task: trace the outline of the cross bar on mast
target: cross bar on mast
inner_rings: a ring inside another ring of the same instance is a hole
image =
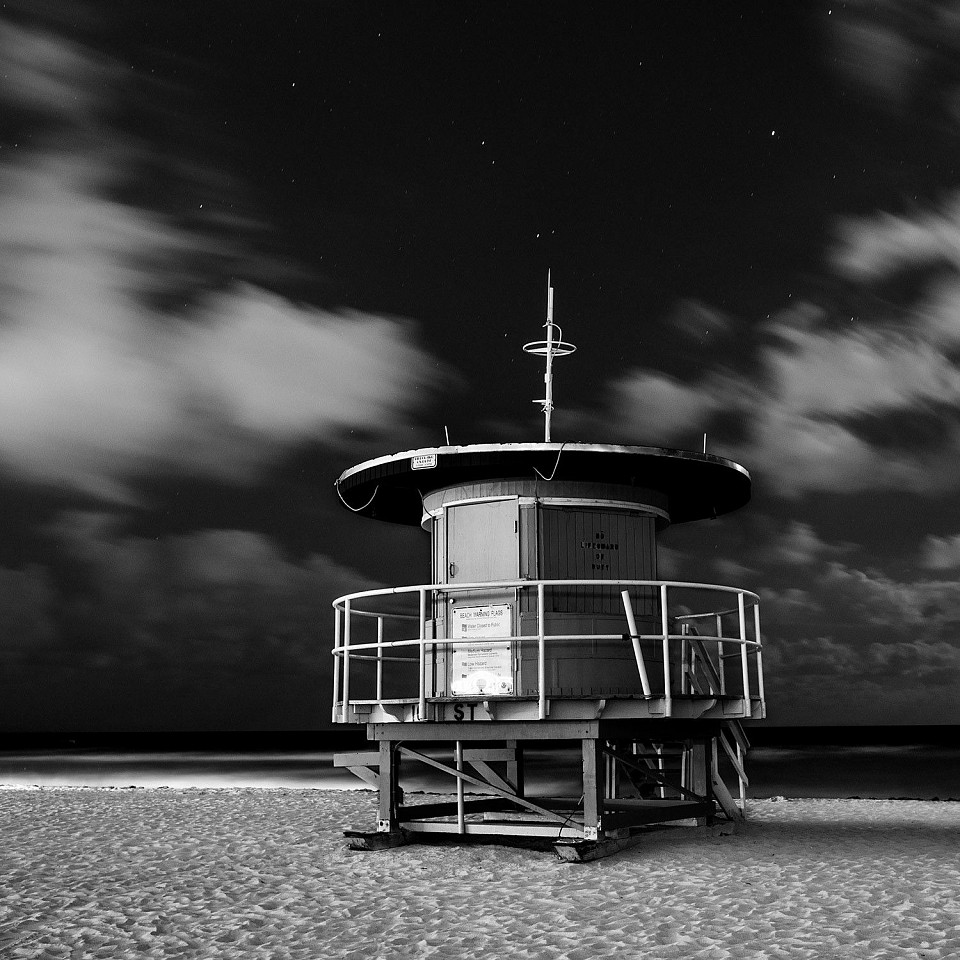
[[[561,328],[553,323],[553,288],[551,284],[551,273],[548,269],[547,291],[546,332],[546,340],[527,343],[523,347],[524,352],[545,357],[545,398],[533,401],[539,403],[544,414],[544,441],[551,442],[551,418],[554,407],[553,398],[553,358],[569,355],[577,349],[573,344],[563,341]]]

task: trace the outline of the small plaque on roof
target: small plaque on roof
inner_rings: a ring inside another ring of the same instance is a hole
[[[435,468],[437,464],[437,454],[425,454],[411,457],[411,469],[415,470],[419,470]]]

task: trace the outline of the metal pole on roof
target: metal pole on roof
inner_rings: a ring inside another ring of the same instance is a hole
[[[551,273],[548,269],[547,299],[546,340],[525,344],[523,348],[525,352],[545,357],[545,372],[544,376],[545,390],[544,398],[533,402],[539,403],[544,414],[544,442],[551,442],[551,423],[553,407],[553,364],[554,358],[568,355],[576,350],[575,345],[563,341],[561,330],[553,323],[553,288],[551,284]]]
[[[552,370],[553,358],[553,290],[550,281],[550,270],[548,269],[547,304],[547,318],[546,327],[547,331],[546,350],[545,392],[544,411],[545,420],[544,429],[544,442],[550,442],[551,418],[553,406],[552,396],[553,378]]]

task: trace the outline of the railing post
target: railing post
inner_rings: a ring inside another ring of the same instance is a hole
[[[672,716],[672,701],[670,661],[669,622],[667,603],[667,583],[661,583],[660,590],[663,665],[665,708],[665,717]]]
[[[421,588],[419,592],[419,668],[420,672],[419,693],[419,717],[420,721],[426,721],[426,601],[426,589]]]
[[[762,662],[762,648],[760,626],[759,600],[754,604],[754,619],[755,639],[757,643],[756,652],[756,659],[758,686],[758,693],[761,703],[761,709],[765,711],[765,699],[764,680]]]
[[[666,775],[666,762],[664,752],[664,748],[662,744],[655,744],[654,749],[658,756],[657,762],[657,772],[661,778],[659,786],[659,799],[666,799],[667,788],[665,783]]]
[[[750,697],[750,688],[746,639],[745,603],[744,599],[744,595],[742,591],[738,591],[738,603],[739,635],[741,643],[741,662],[743,693],[743,698],[748,701]]]
[[[333,689],[331,719],[333,723],[337,723],[337,704],[339,693],[340,661],[340,656],[338,652],[334,652],[333,656],[334,661],[333,666]],[[339,608],[335,606],[335,626],[334,651],[340,646],[341,628],[341,612]]]
[[[685,638],[680,641],[681,674],[680,679],[680,690],[681,694],[686,694],[690,693],[690,676],[695,670],[695,657],[688,640]],[[684,632],[682,626],[680,631]]]
[[[545,658],[545,590],[543,582],[539,582],[537,586],[538,626],[538,717],[542,720],[546,718],[546,681]]]
[[[720,691],[721,695],[726,695],[726,675],[724,649],[723,641],[718,639],[718,663],[720,679]],[[722,626],[722,616],[717,613],[715,617],[716,625],[716,634],[718,638],[723,637]]]
[[[341,715],[341,723],[347,723],[349,700],[350,676],[350,659],[349,650],[351,639],[351,602],[348,598],[344,603],[344,620],[343,643],[344,647],[343,660],[343,701]]]
[[[383,616],[377,616],[377,661],[376,684],[376,697],[377,701],[382,701],[382,683],[383,661]]]

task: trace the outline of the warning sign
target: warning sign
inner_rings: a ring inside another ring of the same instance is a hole
[[[514,689],[511,645],[510,641],[454,645],[452,655],[452,691],[454,695],[473,695],[496,696],[511,695]],[[452,612],[452,636],[459,638],[483,638],[508,637],[512,635],[512,607],[508,604],[454,608]]]

